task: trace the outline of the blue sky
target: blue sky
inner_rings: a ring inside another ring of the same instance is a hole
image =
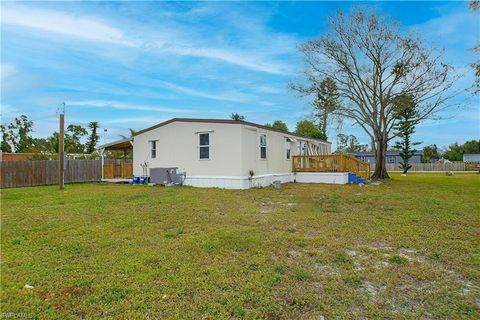
[[[348,12],[356,2],[61,2],[1,2],[1,123],[9,122],[15,117],[26,113],[34,122],[34,136],[47,136],[57,129],[56,107],[65,100],[67,124],[84,124],[97,120],[103,128],[107,128],[106,141],[118,139],[120,134],[127,134],[129,128],[140,129],[173,117],[226,118],[233,112],[238,112],[251,121],[263,124],[278,119],[284,120],[293,131],[296,121],[310,117],[309,99],[301,99],[287,88],[289,81],[298,81],[303,63],[296,47],[307,40],[322,35],[327,29],[326,17],[341,9]],[[464,77],[457,84],[458,88],[467,87],[473,82],[474,76],[468,65],[476,59],[470,50],[480,38],[479,19],[468,8],[468,2],[368,2],[362,4],[377,7],[380,12],[400,21],[404,32],[417,31],[433,46],[446,49],[446,60],[452,63]],[[457,96],[454,102],[462,107],[443,112],[441,120],[429,120],[417,128],[416,139],[441,146],[480,137],[480,99],[466,93]],[[338,132],[355,134],[364,144],[369,142],[361,130],[345,122],[340,131],[333,127],[328,132],[333,143]]]

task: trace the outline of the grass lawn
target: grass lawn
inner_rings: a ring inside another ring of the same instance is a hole
[[[288,184],[277,190],[271,188],[239,191],[233,190],[89,184],[67,185],[63,192],[53,186],[1,190],[1,309],[3,317],[51,319],[86,318],[90,319],[243,318],[281,319],[396,318],[471,319],[480,317],[480,174],[457,174],[450,178],[442,174],[414,174],[404,177],[395,174],[392,180],[378,186]],[[34,288],[23,288],[30,283]]]

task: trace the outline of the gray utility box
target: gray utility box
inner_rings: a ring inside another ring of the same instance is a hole
[[[182,183],[180,175],[177,174],[177,169],[179,169],[175,167],[172,167],[168,168],[150,168],[150,183],[161,184],[167,185],[168,184],[178,184]]]

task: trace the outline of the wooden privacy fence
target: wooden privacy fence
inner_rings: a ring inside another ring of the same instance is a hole
[[[337,154],[333,155],[319,155],[297,156],[292,156],[292,172],[352,172],[366,179],[368,179],[370,175],[369,164],[358,159],[357,158],[341,154]]]
[[[27,161],[0,161],[0,187],[4,188],[34,186],[56,184],[58,183],[58,161],[54,160],[29,160]],[[65,183],[84,182],[92,182],[101,180],[101,160],[67,160],[65,171]]]
[[[413,172],[416,171],[462,171],[475,170],[475,167],[469,166],[462,162],[452,162],[450,163],[411,163],[412,167],[409,171]],[[398,171],[403,171],[399,167],[398,163],[394,164],[386,164],[386,169],[393,172]],[[371,171],[375,170],[375,164],[371,164]]]
[[[112,163],[108,163],[104,164],[103,168],[104,172],[104,179],[110,179],[119,178],[128,179],[132,178],[133,174],[133,163],[129,162],[126,162],[122,160],[120,161],[117,160]]]

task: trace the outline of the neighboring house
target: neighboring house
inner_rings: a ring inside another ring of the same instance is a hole
[[[290,182],[295,179],[292,170],[292,155],[303,155],[331,154],[331,142],[307,138],[292,133],[284,132],[265,126],[245,121],[213,119],[191,119],[175,118],[137,132],[133,138],[133,172],[135,176],[149,175],[150,169],[155,168],[178,168],[179,172],[185,173],[185,180],[183,184],[204,187],[217,187],[239,189],[249,188],[255,186],[269,186],[275,179],[284,182]],[[101,149],[115,148],[115,142],[99,147]],[[120,140],[119,144],[129,147],[125,141]],[[324,173],[333,175],[337,173]]]
[[[376,163],[375,157],[375,153],[371,152],[358,152],[348,154],[357,158],[362,161],[374,164]],[[387,151],[385,160],[387,164],[391,164],[400,163],[402,160],[398,151]],[[420,150],[419,152],[417,152],[410,158],[409,163],[422,163],[423,161],[423,154]]]
[[[480,163],[480,154],[463,154],[463,162],[468,163],[466,162],[471,162]]]

